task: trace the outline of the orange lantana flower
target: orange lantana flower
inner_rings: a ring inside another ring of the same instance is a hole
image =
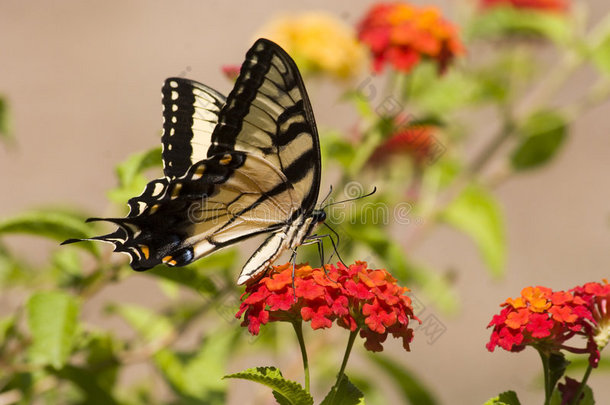
[[[458,37],[456,27],[444,19],[438,9],[433,7],[418,7],[405,3],[381,3],[373,6],[368,12],[358,26],[358,35],[360,40],[369,47],[374,59],[373,70],[379,72],[387,62],[395,69],[404,72],[408,72],[423,59],[435,60],[438,64],[440,72],[444,71],[454,57],[464,52],[464,48]]]
[[[326,270],[305,265],[297,266],[294,272],[290,264],[272,267],[265,277],[248,285],[242,297],[242,302],[236,317],[244,317],[242,324],[254,335],[259,334],[260,326],[272,321],[310,322],[312,329],[329,328],[334,323],[353,332],[359,330],[360,336],[366,339],[364,346],[371,351],[383,351],[382,344],[389,334],[402,340],[404,349],[408,351],[413,337],[413,331],[409,326],[409,320],[420,321],[413,313],[410,298],[404,294],[409,290],[396,284],[396,280],[384,269],[369,269],[366,262],[358,262],[347,267],[341,264],[326,266]]]

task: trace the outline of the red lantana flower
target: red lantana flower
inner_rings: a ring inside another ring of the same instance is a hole
[[[564,12],[568,9],[568,0],[481,0],[480,4],[482,8],[487,8],[501,6],[511,6],[520,9],[529,9],[545,11]]]
[[[587,309],[592,313],[592,319],[586,318],[592,321],[592,329],[593,339],[600,351],[610,342],[610,285],[606,279],[603,283],[591,282],[581,286],[573,288],[570,292],[576,297],[583,299],[587,305]]]
[[[371,163],[385,162],[388,157],[398,155],[406,155],[411,156],[416,163],[419,164],[435,159],[444,148],[436,140],[433,134],[436,128],[428,125],[407,125],[397,129],[384,143],[382,143],[371,156]]]
[[[508,351],[519,352],[527,346],[531,346],[546,353],[556,353],[563,349],[575,353],[590,353],[589,361],[595,367],[599,360],[599,351],[594,339],[595,320],[593,316],[591,302],[595,300],[592,295],[586,295],[569,291],[553,291],[548,288],[539,286],[537,287],[527,287],[522,290],[521,296],[515,299],[509,298],[500,306],[504,307],[500,313],[494,316],[488,327],[493,327],[492,335],[486,347],[491,352],[498,346]],[[587,343],[585,348],[569,346],[566,341],[577,335],[584,337]]]
[[[382,3],[373,6],[368,12],[358,26],[358,38],[369,47],[373,57],[373,70],[379,73],[387,62],[395,69],[402,72],[408,72],[424,58],[434,60],[438,63],[439,69],[442,73],[454,57],[464,52],[464,48],[458,37],[456,27],[444,19],[439,10],[433,7],[418,7],[405,3]]]
[[[413,338],[413,331],[409,326],[410,319],[421,322],[413,313],[410,297],[404,295],[409,289],[397,285],[396,280],[384,269],[369,269],[366,262],[358,262],[346,268],[343,264],[325,266],[326,270],[305,265],[297,266],[294,272],[294,290],[292,265],[273,266],[266,276],[254,283],[248,285],[243,295],[237,318],[245,317],[241,326],[247,326],[250,334],[258,335],[261,326],[269,322],[279,321],[298,322],[302,320],[310,322],[312,329],[330,328],[335,321],[337,325],[353,332],[359,330],[360,336],[366,339],[364,346],[371,351],[383,351],[382,344],[390,333],[394,338],[401,338],[406,351],[410,350],[409,345]]]

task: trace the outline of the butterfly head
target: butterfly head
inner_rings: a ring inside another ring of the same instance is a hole
[[[326,219],[326,212],[322,209],[316,209],[312,212],[311,216],[313,220],[312,222],[316,224],[318,224],[323,223]]]

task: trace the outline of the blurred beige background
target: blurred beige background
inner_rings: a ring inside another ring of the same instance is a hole
[[[105,192],[116,184],[113,168],[127,156],[158,144],[161,125],[160,88],[165,77],[183,75],[205,83],[227,94],[231,85],[221,74],[220,65],[241,62],[256,30],[278,12],[306,10],[327,10],[354,24],[372,2],[364,1],[272,1],[244,2],[196,1],[23,2],[0,0],[0,90],[10,101],[17,145],[12,149],[0,144],[0,217],[6,217],[28,208],[50,203],[71,204],[102,216],[108,205]],[[480,404],[502,390],[516,389],[526,404],[542,402],[540,392],[531,382],[540,369],[538,356],[532,349],[518,355],[498,350],[490,355],[484,346],[490,336],[485,327],[504,298],[517,295],[523,286],[540,284],[561,289],[610,276],[610,192],[607,176],[610,171],[610,102],[577,119],[567,146],[550,167],[507,182],[497,192],[506,214],[509,250],[506,279],[492,282],[469,239],[448,229],[439,230],[413,253],[442,269],[457,269],[457,287],[463,303],[460,314],[452,318],[437,314],[448,330],[432,346],[416,336],[411,353],[405,354],[397,343],[387,344],[387,351],[401,357],[436,391],[444,404]],[[147,278],[137,276],[112,290],[127,302],[150,303],[160,298]],[[334,100],[323,100],[315,94],[312,101],[319,125],[339,127],[353,121],[354,117],[337,116]],[[599,404],[610,404],[609,374],[594,373],[591,381]],[[579,93],[592,82],[592,72],[579,72],[566,95]],[[590,1],[593,20],[610,9],[607,0]],[[455,16],[452,1],[429,0],[444,9],[448,17]],[[39,241],[16,238],[14,244],[22,250],[26,242],[37,248],[47,246]],[[235,385],[246,392],[258,390],[253,384]],[[475,140],[470,147],[474,150],[482,143]],[[260,365],[259,360],[242,366]],[[33,259],[45,260],[42,253]]]

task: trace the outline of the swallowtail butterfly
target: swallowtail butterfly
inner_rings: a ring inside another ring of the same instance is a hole
[[[323,210],[315,208],[319,193],[321,164],[319,141],[313,113],[302,79],[293,59],[278,45],[266,39],[258,39],[247,53],[234,87],[227,98],[201,83],[181,78],[168,78],[162,88],[164,125],[162,138],[163,150],[164,177],[150,182],[141,195],[129,200],[130,213],[124,218],[92,218],[87,221],[110,221],[119,227],[114,233],[87,239],[114,243],[115,251],[129,254],[133,270],[146,270],[161,263],[171,266],[183,266],[220,249],[256,235],[267,233],[268,237],[245,264],[238,279],[238,285],[262,275],[282,252],[308,242],[320,242],[312,232],[326,217]],[[63,243],[72,243],[80,240],[72,239]]]

